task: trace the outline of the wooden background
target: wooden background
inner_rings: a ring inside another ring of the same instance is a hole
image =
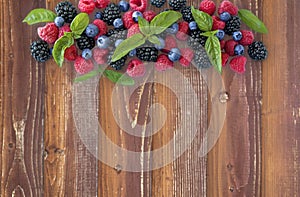
[[[28,46],[32,40],[37,38],[36,26],[30,27],[20,22],[31,9],[42,7],[53,9],[58,0],[15,1],[11,0],[1,0],[0,6],[1,20],[0,62],[1,66],[0,75],[0,143],[1,197],[12,196],[119,196],[126,197],[149,196],[217,196],[234,196],[295,197],[299,196],[300,162],[299,146],[300,134],[300,68],[300,44],[298,35],[300,31],[300,1],[266,0],[233,1],[240,7],[250,9],[264,21],[269,30],[269,34],[260,37],[268,47],[269,53],[268,59],[262,63],[252,61],[247,64],[247,71],[245,75],[234,74],[229,68],[224,69],[223,77],[230,99],[227,104],[227,115],[225,125],[218,142],[211,152],[204,158],[195,157],[199,141],[195,140],[191,148],[174,162],[160,169],[144,173],[126,172],[114,169],[98,161],[89,153],[81,142],[75,128],[72,116],[72,90],[73,70],[70,63],[59,69],[52,60],[45,64],[37,64],[32,60]],[[132,110],[145,111],[151,103],[158,102],[165,106],[169,115],[165,125],[157,135],[145,139],[144,152],[163,146],[172,136],[172,127],[176,126],[177,101],[172,92],[164,86],[156,84],[145,84],[133,98],[133,102],[141,105],[133,105]],[[99,89],[101,105],[99,115],[102,126],[110,130],[107,134],[114,142],[130,150],[140,151],[141,139],[125,135],[120,136],[121,131],[111,116],[110,102],[113,84],[107,80],[101,80]],[[201,98],[202,116],[198,126],[203,129],[207,127],[208,116],[207,89],[200,76],[192,69],[182,70],[194,83],[194,87]],[[141,113],[141,124],[147,121],[146,114]],[[188,3],[198,5],[200,0]],[[119,95],[123,94],[121,89]]]

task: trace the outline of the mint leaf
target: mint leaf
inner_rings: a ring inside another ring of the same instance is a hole
[[[63,67],[62,66],[64,60],[64,56],[65,50],[69,47],[74,44],[74,39],[68,34],[67,34],[58,39],[55,43],[53,48],[52,55],[55,61],[59,66],[59,67]]]
[[[241,9],[238,11],[238,15],[241,19],[248,27],[257,32],[262,33],[268,33],[268,31],[266,27],[262,21],[250,11],[245,9]]]
[[[192,5],[191,10],[191,11],[196,23],[200,30],[205,31],[210,31],[212,28],[213,22],[212,17],[208,14],[197,9],[195,9]]]
[[[157,45],[161,45],[161,43],[157,36],[153,35],[149,37],[148,36],[148,40],[152,43]]]
[[[209,56],[212,63],[221,74],[222,70],[222,66],[221,51],[220,43],[217,37],[213,35],[213,36],[208,37],[208,38],[205,44],[205,49]]]
[[[145,19],[139,16],[138,19],[139,28],[142,34],[143,33],[145,35],[149,35],[150,33],[150,31],[149,22]]]
[[[56,16],[57,15],[53,12],[49,10],[41,8],[40,8],[32,10],[24,19],[23,22],[25,22],[29,25],[32,25],[37,23],[46,22],[53,22],[55,20]]]
[[[84,81],[96,76],[100,73],[99,72],[98,70],[92,70],[94,71],[90,71],[90,72],[86,74],[75,78],[74,83],[75,81],[75,83]]]
[[[169,27],[179,19],[183,16],[182,15],[180,12],[172,11],[164,11],[157,15],[152,19],[150,23],[151,29],[151,34],[159,34],[161,33]]]
[[[111,70],[105,70],[104,73],[105,76],[114,83],[121,84],[121,85],[125,85],[129,86],[134,85],[135,82],[134,81],[131,77],[127,76],[124,74]]]
[[[119,44],[115,50],[111,61],[114,62],[118,60],[124,56],[129,52],[137,47],[138,47],[145,43],[146,39],[146,37],[140,33],[137,33],[123,41]]]
[[[81,37],[80,36],[86,28],[88,26],[89,22],[89,18],[88,14],[84,13],[81,13],[77,15],[73,20],[70,26],[70,28],[73,33],[75,38]]]
[[[202,33],[200,35],[208,37],[213,36],[219,31],[217,30],[213,31],[210,31]]]

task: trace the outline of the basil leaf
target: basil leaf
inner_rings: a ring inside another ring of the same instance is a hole
[[[172,11],[164,11],[157,15],[152,19],[150,23],[151,29],[151,34],[159,34],[161,33],[169,27],[179,19],[183,16],[182,15],[180,12]]]
[[[135,82],[134,81],[131,77],[127,76],[124,74],[111,70],[106,70],[105,69],[104,74],[107,78],[113,82],[118,84],[125,85],[129,86],[134,85]]]
[[[74,39],[68,34],[67,34],[58,39],[55,43],[53,48],[52,55],[55,61],[59,66],[59,67],[63,67],[62,66],[64,60],[64,56],[65,50],[69,47],[74,44]]]
[[[212,28],[213,22],[212,17],[208,14],[197,9],[195,9],[192,5],[191,10],[191,11],[196,23],[200,30],[205,31],[210,31]]]
[[[77,37],[80,36],[86,28],[88,26],[89,22],[89,18],[88,14],[84,13],[81,13],[77,15],[73,20],[70,26],[70,28],[73,33],[75,38],[79,38]]]
[[[268,31],[266,27],[262,21],[250,11],[245,9],[241,9],[238,11],[238,15],[241,19],[248,27],[257,32],[262,33],[268,33]]]
[[[86,74],[75,78],[74,83],[75,81],[75,83],[84,81],[89,79],[93,77],[98,75],[99,73],[99,71],[97,70],[92,70],[94,71],[90,71],[90,72]]]
[[[150,33],[150,31],[149,22],[145,19],[139,16],[138,19],[139,28],[142,34],[143,33],[145,35],[149,35]]]
[[[161,43],[157,36],[153,35],[149,37],[148,36],[148,40],[152,43],[157,45],[161,45]]]
[[[23,22],[25,22],[29,25],[30,25],[43,22],[53,22],[55,20],[56,16],[57,15],[53,12],[49,10],[41,8],[40,8],[32,10],[24,19]]]
[[[137,47],[138,47],[145,43],[146,39],[141,33],[137,33],[123,41],[119,44],[115,50],[111,61],[114,62],[118,60],[124,56],[129,52]]]
[[[202,36],[204,36],[208,37],[213,36],[219,31],[217,30],[213,31],[210,31],[199,34]]]
[[[212,63],[221,74],[222,71],[222,67],[221,50],[220,43],[217,37],[215,36],[209,36],[205,44],[205,49],[209,56]]]

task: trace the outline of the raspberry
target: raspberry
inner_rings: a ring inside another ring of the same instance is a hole
[[[149,22],[156,16],[156,13],[155,12],[151,10],[148,10],[143,13],[143,17]]]
[[[67,25],[62,26],[60,29],[59,27],[59,31],[58,38],[59,38],[63,36],[65,32],[71,32],[71,30],[69,26]]]
[[[81,12],[86,12],[84,13],[90,14],[94,11],[95,7],[95,3],[94,0],[80,0],[78,4],[78,7]]]
[[[133,25],[135,24],[134,19],[133,21],[132,15],[134,11],[127,11],[129,12],[125,12],[123,16],[122,15],[123,24],[126,29],[128,29]]]
[[[254,36],[252,32],[252,31],[245,30],[241,30],[242,35],[242,39],[238,42],[244,46],[250,45],[254,40]]]
[[[218,9],[218,13],[219,15],[223,13],[224,12],[228,12],[230,15],[235,16],[238,14],[238,8],[231,2],[227,0],[224,0],[220,5]]]
[[[107,0],[96,0],[95,2],[95,6],[99,9],[105,8],[109,3],[111,1]]]
[[[245,67],[247,60],[247,58],[243,56],[237,56],[233,58],[230,62],[230,68],[237,73],[241,74],[245,72]]]
[[[157,62],[155,64],[155,68],[159,71],[164,71],[173,67],[174,65],[174,63],[170,60],[169,60],[168,56],[164,54],[160,54],[157,59]]]
[[[127,74],[131,77],[141,77],[145,74],[146,68],[145,70],[145,66],[142,61],[141,61],[137,59],[135,59],[131,60],[128,64],[127,71],[126,69]]]
[[[213,23],[212,30],[223,30],[224,29],[226,24],[224,23],[226,22],[221,21],[219,17],[215,16],[212,16],[213,20]]]
[[[89,72],[93,69],[93,64],[91,60],[86,60],[80,56],[78,56],[75,61],[74,66],[75,69],[77,73],[81,74],[85,74]]]
[[[238,43],[236,41],[232,40],[227,40],[229,41],[226,41],[225,45],[224,49],[225,47],[225,51],[228,55],[232,56],[236,55],[234,53],[234,49],[235,47]]]
[[[222,53],[221,55],[222,59],[222,65],[223,67],[226,66],[227,62],[228,62],[229,56],[227,53],[223,52]]]
[[[199,10],[204,12],[210,15],[213,15],[216,9],[216,6],[214,2],[210,0],[205,0],[201,2],[200,5]]]
[[[143,12],[145,11],[147,7],[147,2],[149,1],[145,0],[131,0],[129,1],[130,5],[130,6],[132,10],[137,11]]]
[[[96,40],[98,37],[107,33],[107,28],[106,24],[103,20],[99,19],[97,19],[93,21],[93,24],[97,26],[99,30],[98,36],[97,34],[95,38]]]
[[[75,45],[72,45],[72,46],[66,49],[64,54],[64,58],[70,61],[74,61],[77,57],[78,56],[77,53],[77,49]]]
[[[39,27],[38,30],[38,34],[40,38],[50,44],[53,44],[58,38],[59,30],[57,26],[56,27],[55,23],[49,23],[47,24],[43,27]]]
[[[135,34],[140,33],[139,25],[137,24],[135,24],[131,26],[128,30],[127,34],[127,38],[128,38]]]
[[[183,21],[182,21],[178,23],[179,27],[179,29],[177,33],[176,34],[176,38],[179,40],[183,40],[181,41],[187,40],[189,31],[189,24],[187,22]]]
[[[190,65],[191,61],[193,60],[194,54],[193,50],[192,50],[189,48],[182,48],[181,50],[180,48],[181,56],[179,60],[179,61],[181,65],[186,67]]]
[[[225,46],[226,41],[225,40],[221,40],[220,43],[221,50],[223,50]]]
[[[97,47],[93,50],[93,58],[97,63],[98,64],[105,64],[107,61],[107,56],[109,52],[109,50],[107,49],[101,49]]]
[[[171,49],[172,48],[177,48],[177,46],[176,39],[171,35],[167,35],[165,39],[165,46],[163,50],[161,51],[168,53]]]

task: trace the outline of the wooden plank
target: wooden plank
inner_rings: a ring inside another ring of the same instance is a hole
[[[276,0],[272,1],[268,0],[263,2],[263,17],[269,29],[269,35],[264,36],[264,41],[268,47],[269,51],[269,57],[263,64],[263,108],[262,115],[263,119],[262,148],[262,196],[299,196],[300,190],[299,180],[300,178],[299,156],[300,124],[300,95],[299,90],[300,86],[299,79],[300,74],[299,65],[300,61],[299,59],[300,45],[298,37],[298,33],[300,29],[300,23],[298,19],[300,16],[298,9],[300,6],[300,1],[288,1],[284,2]]]

